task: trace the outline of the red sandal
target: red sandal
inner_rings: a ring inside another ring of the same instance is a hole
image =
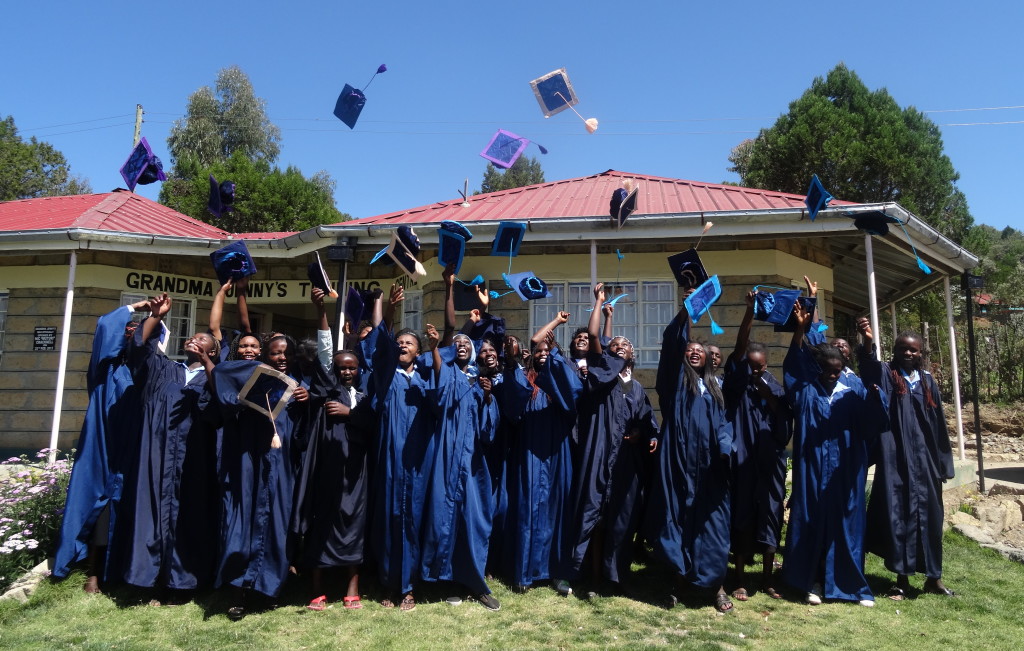
[[[343,601],[344,607],[347,609],[359,609],[363,608],[361,601],[360,596],[356,595],[357,596],[344,596]]]
[[[318,611],[322,611],[326,609],[326,604],[327,600],[325,595],[321,595],[310,602],[307,606],[308,610]]]

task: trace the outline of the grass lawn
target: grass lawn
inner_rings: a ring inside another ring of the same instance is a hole
[[[717,615],[706,595],[686,596],[673,610],[664,607],[671,583],[669,574],[660,566],[637,566],[634,581],[638,600],[604,596],[589,602],[573,597],[561,598],[545,585],[518,596],[496,581],[491,585],[503,609],[495,614],[470,601],[452,607],[443,600],[458,591],[430,585],[418,591],[418,608],[409,614],[385,609],[368,599],[362,611],[346,611],[339,603],[320,613],[305,610],[305,582],[293,580],[277,609],[248,615],[242,622],[230,622],[224,614],[228,600],[221,593],[202,593],[186,605],[167,607],[148,606],[149,595],[127,588],[112,589],[106,596],[87,595],[80,589],[85,577],[77,572],[62,583],[44,583],[28,604],[0,603],[0,647],[24,649],[80,648],[215,649],[226,647],[311,649],[376,648],[480,648],[679,647],[738,648],[742,647],[876,649],[909,648],[1020,649],[1024,626],[1024,566],[1006,560],[952,532],[945,538],[945,583],[960,593],[954,599],[924,594],[899,603],[880,597],[874,610],[847,603],[828,603],[813,608],[797,600],[773,600],[757,591],[747,603],[736,602],[733,614]],[[882,596],[893,580],[876,557],[868,557],[868,573],[875,593]],[[919,589],[924,578],[917,576],[911,583]]]

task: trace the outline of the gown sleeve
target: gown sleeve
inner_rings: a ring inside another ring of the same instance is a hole
[[[563,411],[569,414],[575,414],[577,403],[582,392],[582,384],[574,368],[568,364],[556,348],[551,351],[547,363],[541,368],[536,380],[538,387],[546,393],[551,400],[555,404]]]

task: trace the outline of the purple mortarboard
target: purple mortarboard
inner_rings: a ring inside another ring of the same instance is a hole
[[[720,297],[722,292],[718,275],[710,277],[684,300],[684,304],[694,324],[706,313],[709,317],[712,334],[718,335],[724,332],[720,326],[714,320],[709,311],[711,307]]]
[[[501,274],[507,286],[512,290],[524,301],[550,297],[551,295],[547,288],[546,283],[538,277],[531,271],[526,271],[513,274]]]
[[[338,292],[332,287],[331,282],[323,266],[318,252],[315,252],[316,260],[307,265],[307,275],[313,287],[317,288],[321,290],[332,298],[338,298]]]
[[[158,181],[165,181],[167,177],[163,171],[162,164],[160,160],[152,151],[146,139],[142,137],[120,169],[121,176],[125,181],[130,191],[134,192],[136,185],[145,185]]]
[[[805,200],[809,213],[810,220],[814,221],[819,211],[826,207],[833,198],[831,194],[826,190],[816,174],[812,176]]]
[[[387,249],[387,255],[404,271],[415,280],[416,278],[426,276],[426,272],[423,266],[416,257],[419,253],[421,246],[418,238],[410,227],[403,225],[397,228],[392,234],[392,239]]]
[[[298,383],[285,374],[261,363],[254,366],[252,373],[238,394],[238,402],[250,408],[271,418],[276,418],[287,404]]]
[[[500,222],[493,241],[491,253],[492,256],[505,256],[516,257],[526,230],[526,224],[518,222]]]
[[[529,82],[546,119],[566,109],[572,110],[584,123],[589,133],[594,133],[598,127],[598,120],[594,118],[586,119],[573,107],[578,104],[579,100],[567,75],[565,68],[560,68]]]
[[[782,325],[787,322],[793,310],[793,305],[800,295],[800,291],[796,289],[779,289],[774,293],[766,291],[760,286],[754,286],[754,319],[778,325]]]
[[[256,266],[246,247],[244,240],[237,240],[211,253],[211,259],[220,284],[223,285],[230,278],[237,280],[243,277],[250,276],[257,272]]]
[[[918,267],[926,274],[931,274],[932,270],[920,257],[914,246],[903,222],[899,219],[889,215],[882,211],[872,211],[859,213],[845,213],[854,219],[854,225],[859,229],[873,235],[883,236],[888,234],[890,223],[898,224],[905,234],[916,259]]]
[[[613,193],[610,203],[610,211],[612,226],[618,229],[622,227],[630,215],[636,210],[638,191],[638,186],[633,185],[630,179],[627,179],[626,187],[617,189]]]
[[[376,75],[387,71],[386,65],[382,64],[361,91],[346,83],[343,90],[339,96],[333,113],[340,120],[352,129],[354,129],[361,112],[366,102],[365,89],[369,87]]]
[[[225,181],[219,184],[212,174],[209,177],[209,188],[208,209],[215,217],[219,218],[224,214],[233,210],[233,205],[235,197],[235,183],[231,181]]]
[[[695,289],[707,281],[709,277],[694,247],[685,251],[669,257],[668,262],[679,286],[685,289]]]
[[[480,155],[497,166],[506,169],[511,168],[531,141],[508,131],[499,128]],[[538,144],[537,145],[542,154],[546,154],[548,149]]]
[[[775,325],[774,332],[795,332],[797,323],[795,312],[793,309],[793,302],[791,301],[787,319],[782,325]],[[816,306],[816,298],[800,296],[797,299],[805,311],[812,314]]]

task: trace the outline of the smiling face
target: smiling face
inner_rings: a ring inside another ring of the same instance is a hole
[[[183,350],[190,361],[196,361],[200,358],[199,351],[201,347],[208,355],[212,356],[215,344],[212,336],[207,333],[197,333],[184,342]]]
[[[722,354],[719,348],[713,345],[707,345],[707,354],[711,362],[713,370],[717,371],[717,369],[721,366],[722,360]]]
[[[289,348],[287,340],[278,338],[272,340],[268,345],[266,359],[266,363],[273,368],[286,374],[290,367],[293,355],[293,351]]]
[[[491,342],[485,340],[481,345],[477,360],[477,364],[483,374],[487,375],[498,370],[499,360],[497,351]]]
[[[547,362],[550,355],[550,345],[545,341],[541,341],[534,349],[532,355],[534,368],[539,368],[544,366]]]
[[[611,354],[619,357],[628,361],[634,360],[634,350],[630,341],[624,337],[614,337],[609,344],[608,349]]]
[[[352,387],[356,381],[359,375],[359,363],[357,357],[351,352],[344,351],[334,354],[334,369],[342,385],[347,388]]]
[[[399,349],[399,354],[398,361],[403,366],[409,366],[414,362],[420,351],[420,346],[418,338],[411,334],[400,334],[396,339],[396,343]]]
[[[903,370],[909,373],[921,367],[922,353],[922,342],[914,336],[901,336],[896,341],[893,348],[893,352],[895,363]]]
[[[237,358],[244,360],[254,360],[259,358],[261,351],[261,347],[260,340],[256,337],[251,335],[247,335],[240,338],[237,348]]]
[[[570,350],[572,351],[573,357],[585,357],[589,349],[590,340],[590,336],[587,331],[576,333],[572,340]]]
[[[469,337],[464,335],[456,335],[453,342],[456,354],[455,358],[458,366],[463,367],[468,364],[473,354],[473,344]]]
[[[688,365],[695,370],[702,371],[705,365],[707,354],[703,345],[697,342],[689,342],[686,348],[685,358]]]

